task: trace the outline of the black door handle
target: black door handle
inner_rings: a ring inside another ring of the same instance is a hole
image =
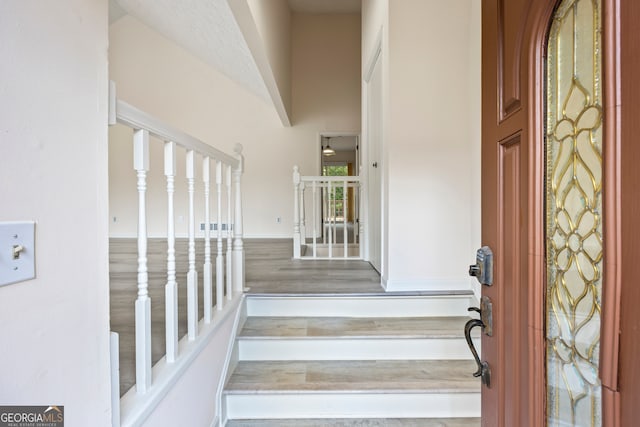
[[[475,360],[478,367],[477,371],[472,375],[475,377],[481,377],[482,383],[490,387],[490,369],[487,362],[482,362],[474,345],[471,336],[472,329],[478,326],[484,328],[485,325],[481,319],[471,319],[466,322],[464,330],[466,341]],[[467,310],[472,311],[481,312],[479,308],[475,307],[471,307]]]

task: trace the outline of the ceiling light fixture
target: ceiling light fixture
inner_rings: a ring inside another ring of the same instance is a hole
[[[327,143],[326,147],[323,148],[322,153],[325,156],[332,156],[336,154],[335,150],[330,147],[330,137],[327,137]]]

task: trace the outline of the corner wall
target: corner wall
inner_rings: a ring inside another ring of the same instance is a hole
[[[387,244],[383,249],[383,279],[388,290],[471,289],[472,283],[466,274],[467,266],[474,261],[475,247],[479,245],[479,183],[480,177],[479,158],[480,100],[479,5],[476,0],[445,2],[434,0],[371,1],[363,10],[363,53],[372,48],[382,27],[383,64],[384,134],[383,150],[385,179],[382,197],[387,199],[387,221],[383,223],[383,234]]]
[[[108,14],[106,1],[69,0],[52,2],[40,1],[3,0],[0,4],[0,56],[4,59],[0,71],[0,151],[3,161],[0,171],[0,221],[36,220],[36,279],[0,288],[0,328],[4,348],[0,353],[0,403],[21,405],[64,405],[66,426],[111,426],[109,344],[107,136],[107,80]]]

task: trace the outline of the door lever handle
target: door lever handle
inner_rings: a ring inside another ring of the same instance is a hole
[[[466,341],[475,360],[478,367],[477,371],[472,375],[475,377],[481,377],[482,383],[490,387],[490,369],[487,362],[482,362],[474,345],[471,336],[472,329],[478,326],[484,328],[485,326],[481,319],[471,319],[466,322],[464,330]],[[467,310],[471,311],[482,312],[478,307],[471,307]]]

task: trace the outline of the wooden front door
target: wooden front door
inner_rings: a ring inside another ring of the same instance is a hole
[[[619,56],[612,58],[611,70],[618,70],[620,81],[612,85],[621,98],[612,97],[606,108],[616,120],[617,126],[612,129],[612,139],[619,141],[611,150],[611,164],[609,175],[613,184],[606,186],[614,188],[621,197],[613,198],[611,211],[617,209],[621,221],[612,227],[611,234],[617,235],[612,251],[618,250],[617,254],[607,264],[612,266],[611,292],[607,293],[609,302],[604,306],[613,329],[607,344],[617,349],[615,338],[620,336],[619,357],[612,356],[609,379],[605,393],[606,403],[620,410],[609,411],[614,415],[607,417],[608,426],[636,426],[640,419],[640,201],[640,33],[638,26],[640,19],[640,2],[636,0],[621,0],[611,14],[611,19],[619,29],[619,43],[611,43],[619,49]],[[620,317],[619,328],[616,319],[618,312]]]
[[[482,425],[488,427],[567,425],[584,426],[631,426],[639,417],[640,375],[637,352],[640,348],[640,317],[637,310],[640,244],[639,189],[640,79],[640,38],[636,23],[640,21],[640,6],[636,0],[484,0],[483,9],[482,242],[494,251],[494,285],[482,287],[482,295],[491,299],[493,310],[493,335],[482,337],[482,358],[491,368],[491,384],[482,390]],[[570,53],[550,67],[553,56],[564,49]]]
[[[543,260],[544,254],[543,211],[543,117],[542,110],[544,73],[542,56],[548,20],[556,0],[483,0],[482,6],[482,244],[490,247],[494,254],[494,278],[492,286],[482,286],[482,295],[491,299],[493,310],[493,336],[482,336],[482,359],[488,363],[491,371],[491,385],[482,387],[482,425],[486,427],[542,426],[544,418],[544,314]]]
[[[482,296],[491,299],[493,310],[493,336],[482,335],[482,353],[491,370],[491,385],[482,389],[482,423],[488,427],[567,425],[582,425],[585,408],[600,410],[597,364],[585,359],[582,343],[576,344],[576,337],[588,336],[585,346],[598,345],[599,294],[593,290],[602,285],[598,273],[603,249],[597,245],[602,234],[595,204],[601,197],[600,183],[588,179],[590,171],[584,172],[580,150],[593,139],[587,166],[602,171],[601,159],[595,139],[602,133],[602,104],[597,80],[584,78],[584,74],[594,75],[594,70],[577,70],[586,63],[575,55],[585,39],[581,33],[572,38],[571,31],[580,31],[585,12],[579,2],[551,0],[483,0],[482,137],[482,243],[492,248],[495,256],[494,284],[482,287]],[[586,378],[586,384],[578,393],[596,393],[594,398],[579,399],[561,387],[573,387]],[[561,28],[562,41],[548,46],[552,16]],[[556,68],[547,68],[547,49],[565,51]],[[585,257],[593,258],[592,273],[579,277]],[[589,130],[581,130],[584,122],[583,117],[590,117]],[[577,225],[580,218],[592,219],[590,225]],[[553,140],[560,148],[548,149],[547,139]],[[563,78],[555,90],[549,81]],[[594,48],[596,42],[587,38],[587,47]],[[553,315],[549,310],[565,314],[564,319]],[[546,398],[550,396],[558,400],[549,406]],[[597,34],[599,29],[587,29],[586,34]],[[561,238],[572,239],[570,243],[562,242]],[[569,280],[580,283],[566,285]]]

